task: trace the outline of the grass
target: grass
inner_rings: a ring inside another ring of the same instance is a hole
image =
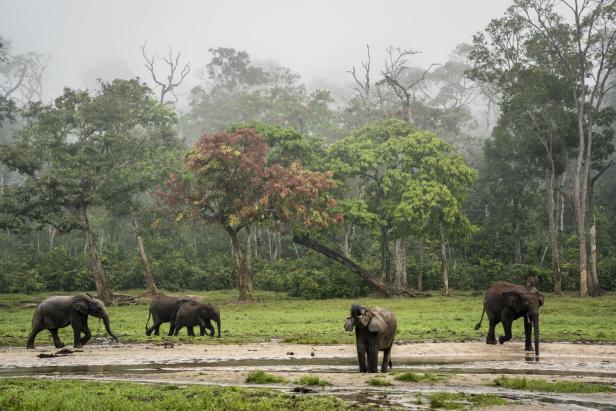
[[[441,375],[437,375],[433,373],[427,373],[421,374],[410,372],[406,372],[398,374],[394,377],[395,380],[407,382],[435,382],[443,380],[445,377]]]
[[[311,386],[328,386],[332,385],[330,382],[317,376],[315,376],[305,375],[295,381],[293,381],[297,384]]]
[[[278,376],[264,372],[264,371],[259,370],[257,371],[253,371],[249,373],[246,379],[246,383],[261,384],[268,384],[285,383],[289,382],[284,377]]]
[[[392,383],[384,378],[380,377],[375,377],[371,378],[366,381],[369,385],[374,386],[390,386],[393,384]]]
[[[240,387],[196,386],[181,387],[176,385],[144,384],[120,382],[90,382],[75,380],[52,380],[27,378],[7,379],[0,379],[0,409],[8,411],[26,411],[49,410],[80,411],[85,408],[103,411],[208,410],[248,410],[252,409],[267,410],[291,409],[298,410],[347,410],[345,403],[331,396],[289,396],[273,390],[239,388]]]
[[[616,386],[597,383],[580,382],[572,381],[562,381],[552,382],[539,379],[515,378],[510,378],[502,376],[494,380],[494,386],[523,390],[564,393],[586,393],[609,392],[616,392]]]
[[[449,409],[464,409],[471,408],[471,409],[490,406],[504,405],[508,402],[496,395],[488,394],[469,394],[461,393],[437,392],[429,396],[430,404],[430,408]]]
[[[288,297],[283,293],[256,291],[252,302],[238,303],[236,290],[205,292],[186,291],[178,294],[198,296],[220,308],[222,321],[222,338],[188,337],[184,328],[179,337],[166,337],[169,324],[162,324],[160,336],[145,336],[145,327],[149,305],[146,301],[138,305],[109,307],[112,328],[122,342],[140,343],[174,341],[208,344],[262,342],[275,338],[285,342],[309,344],[349,344],[354,342],[354,333],[343,332],[343,324],[352,303],[389,308],[396,313],[398,320],[397,340],[410,342],[431,341],[483,341],[487,332],[486,319],[478,332],[473,329],[482,312],[482,296],[456,295],[450,297],[436,296],[421,298],[370,298],[315,300],[301,300]],[[613,319],[616,315],[616,294],[612,294],[590,299],[571,296],[554,297],[547,293],[545,306],[541,309],[541,341],[569,341],[616,342],[616,329],[613,325]],[[0,294],[0,346],[24,346],[29,332],[34,308],[18,308],[25,303],[37,303],[50,295],[72,294],[63,292],[30,295],[18,294]],[[50,345],[52,341],[49,332],[41,332],[37,338],[36,345]],[[523,339],[523,323],[519,320],[514,323],[514,338]],[[105,331],[95,318],[90,317],[90,327],[95,335]],[[72,330],[67,326],[60,333],[62,340],[69,345],[72,340]],[[135,290],[127,293],[137,295],[141,291]]]

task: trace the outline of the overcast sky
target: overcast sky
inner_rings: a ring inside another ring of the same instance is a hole
[[[164,54],[169,46],[181,51],[184,58],[192,63],[194,74],[209,61],[208,48],[222,46],[245,50],[257,61],[272,61],[298,72],[308,84],[316,82],[342,83],[351,80],[347,70],[354,65],[358,66],[365,56],[365,45],[370,44],[375,64],[383,62],[383,49],[390,45],[423,51],[415,60],[421,65],[445,61],[456,44],[470,42],[473,34],[483,29],[492,18],[500,17],[512,0],[384,0],[378,1],[348,0],[226,0],[212,1],[112,0],[0,0],[0,35],[12,41],[13,53],[33,51],[52,56],[45,78],[45,98],[57,96],[64,86],[79,88],[91,86],[97,77],[138,75],[149,81],[143,65],[140,46],[145,40],[150,50]],[[198,80],[194,75],[190,80],[194,85]]]

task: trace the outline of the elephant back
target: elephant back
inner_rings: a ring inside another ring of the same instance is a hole
[[[373,317],[371,322],[376,321],[384,321],[385,326],[379,334],[379,349],[383,350],[388,348],[392,346],[395,336],[397,332],[397,320],[395,315],[392,311],[379,307],[375,307],[370,310]]]

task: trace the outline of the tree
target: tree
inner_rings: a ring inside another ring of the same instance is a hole
[[[180,70],[180,65],[181,52],[174,55],[172,47],[169,47],[167,57],[161,57],[154,55],[150,57],[146,52],[146,44],[144,43],[141,47],[143,57],[145,61],[145,66],[149,71],[156,88],[160,88],[160,92],[159,103],[165,103],[165,98],[167,94],[171,94],[177,103],[177,97],[175,91],[182,83],[191,71],[190,63],[186,63]],[[163,76],[163,80],[156,72],[156,61],[164,63],[167,68],[167,72]]]
[[[326,193],[336,184],[326,174],[304,170],[297,161],[287,166],[268,162],[268,147],[253,129],[237,129],[231,132],[222,131],[203,135],[185,157],[185,172],[173,174],[167,182],[165,190],[160,193],[165,205],[175,216],[176,222],[186,218],[201,219],[207,224],[213,223],[221,226],[230,237],[235,265],[238,276],[239,300],[249,300],[252,287],[252,264],[250,248],[251,241],[250,233],[255,223],[273,220],[296,222],[302,226],[325,225],[335,221],[336,217],[329,212],[336,202]],[[244,246],[240,234],[244,234]]]
[[[406,287],[403,279],[391,275],[390,239],[407,238],[410,234],[425,235],[430,232],[429,228],[443,223],[442,234],[446,225],[467,221],[461,211],[461,201],[466,191],[474,183],[475,173],[452,148],[430,132],[418,132],[403,120],[392,119],[379,121],[358,130],[332,147],[329,161],[338,178],[348,187],[350,183],[359,185],[357,197],[339,201],[346,218],[375,231],[379,237],[379,252],[380,268],[378,279],[386,284],[378,291],[387,295],[397,294],[394,284],[402,285],[400,292],[404,295]],[[469,229],[469,223],[460,230]]]
[[[85,91],[67,89],[51,106],[35,105],[26,112],[28,126],[18,134],[16,141],[0,148],[0,160],[26,177],[25,182],[19,186],[3,187],[3,212],[13,216],[12,223],[32,221],[51,224],[61,232],[79,229],[85,234],[91,271],[94,275],[98,296],[106,303],[111,303],[114,299],[101,263],[96,239],[88,215],[93,208],[105,206],[112,193],[118,193],[126,172],[137,159],[133,156],[140,150],[140,135],[161,122],[160,118],[173,118],[173,114],[160,107],[150,96],[149,88],[135,80],[115,80],[110,83],[102,83],[99,91],[94,96]]]

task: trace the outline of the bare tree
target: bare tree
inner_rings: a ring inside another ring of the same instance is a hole
[[[19,106],[24,106],[33,101],[42,101],[42,96],[43,86],[42,77],[49,62],[49,57],[36,53],[30,52],[25,54],[14,56],[7,56],[4,64],[0,65],[0,96],[15,101]]]
[[[155,54],[149,57],[146,51],[146,42],[141,47],[142,52],[145,62],[145,67],[148,69],[157,88],[160,88],[160,95],[159,99],[160,103],[165,103],[165,98],[168,94],[173,96],[175,103],[178,99],[175,91],[181,84],[191,71],[190,63],[184,64],[180,70],[181,62],[180,64],[181,53],[179,52],[175,55],[170,45],[167,57],[160,57]],[[161,63],[165,66],[167,71],[163,76],[165,76],[164,80],[159,79],[156,73],[156,65],[157,61]]]
[[[412,75],[413,70],[408,64],[408,57],[421,53],[408,49],[401,49],[390,46],[386,51],[385,70],[382,72],[383,78],[378,84],[385,84],[389,85],[401,103],[404,119],[410,123],[414,123],[414,117],[412,111],[413,104],[416,100],[415,91],[425,81],[426,77],[432,68],[439,65],[435,63],[432,64],[418,76]]]

